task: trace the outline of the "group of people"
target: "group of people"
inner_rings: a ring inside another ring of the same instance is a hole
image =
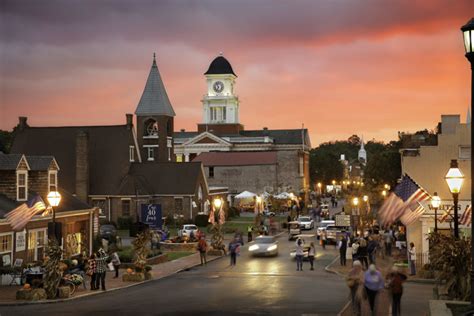
[[[90,290],[97,290],[101,288],[104,292],[106,289],[106,285],[105,283],[107,270],[110,269],[107,264],[111,264],[115,273],[114,278],[118,278],[119,274],[119,270],[121,262],[118,254],[115,250],[111,252],[110,256],[102,247],[96,253],[92,253],[89,258],[87,264],[86,270],[86,274],[90,277]]]
[[[368,300],[371,311],[373,315],[375,311],[375,305],[376,299],[380,292],[385,288],[389,291],[392,299],[392,315],[396,316],[401,314],[401,299],[403,292],[403,282],[407,279],[406,275],[398,271],[397,267],[393,266],[390,273],[389,273],[383,278],[382,273],[376,268],[375,264],[370,264],[366,271],[363,270],[362,264],[359,260],[353,261],[353,267],[346,278],[346,282],[351,294],[353,315],[361,315],[361,305],[364,300]]]
[[[303,271],[303,262],[305,250],[305,244],[304,239],[300,238],[299,237],[296,241],[296,246],[295,255],[297,266],[297,271]],[[308,258],[310,265],[310,270],[314,270],[314,261],[316,254],[316,250],[315,246],[313,242],[311,242],[308,249],[307,248],[308,254]]]

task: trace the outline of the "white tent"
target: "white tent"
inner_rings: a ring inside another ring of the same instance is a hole
[[[246,199],[253,198],[257,196],[256,194],[248,191],[244,191],[234,197],[236,199]]]
[[[274,196],[277,199],[291,199],[291,195],[290,194],[286,192],[283,192],[279,194]]]

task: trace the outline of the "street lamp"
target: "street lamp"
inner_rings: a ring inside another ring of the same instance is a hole
[[[47,199],[51,207],[52,211],[52,226],[53,238],[56,239],[57,234],[57,230],[55,218],[55,210],[54,208],[58,206],[61,200],[61,196],[59,192],[55,191],[51,191],[47,196]]]
[[[213,201],[213,203],[216,209],[220,209],[220,208],[222,205],[222,200],[219,198],[215,198]],[[258,196],[257,198],[259,198]]]
[[[437,211],[441,203],[441,200],[437,193],[438,192],[434,192],[434,194],[431,200],[431,204],[435,212],[435,226],[434,230],[436,234],[437,232]]]
[[[382,192],[383,197],[385,198],[387,196],[387,192],[388,191],[384,190]]]
[[[465,56],[471,64],[471,109],[470,113],[474,112],[473,111],[474,99],[474,18],[472,18],[466,25],[462,26],[461,30],[463,34],[464,44],[466,53]],[[473,240],[474,236],[474,224],[471,224],[471,261],[472,265],[471,270],[471,306],[474,305],[474,244]],[[472,162],[472,157],[474,157],[474,150],[471,145],[471,206],[474,200],[474,187],[472,183],[474,176],[474,168]],[[471,223],[474,223],[474,213],[471,212]],[[472,125],[471,126],[471,140],[474,139]]]
[[[320,182],[318,182],[317,185],[319,192],[320,196],[322,193],[322,183]]]
[[[458,199],[461,188],[464,180],[464,176],[458,167],[458,163],[455,159],[451,161],[451,165],[449,170],[445,177],[446,181],[451,192],[453,196],[454,208],[454,234],[455,238],[459,238],[458,215]]]

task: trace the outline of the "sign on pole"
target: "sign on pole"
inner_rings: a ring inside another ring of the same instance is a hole
[[[156,230],[162,228],[162,213],[161,204],[141,204],[141,222],[147,225],[152,229]]]
[[[351,215],[337,214],[339,215],[335,215],[335,226],[343,226],[350,227],[351,225]]]

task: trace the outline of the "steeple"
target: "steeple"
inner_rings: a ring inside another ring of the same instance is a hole
[[[155,52],[153,55],[153,61],[151,69],[142,95],[135,112],[136,116],[155,115],[162,115],[174,117],[176,115],[167,94],[160,74],[157,65]]]
[[[361,145],[360,149],[358,153],[358,159],[361,163],[365,164],[367,161],[367,155],[366,151],[364,147],[364,140],[362,135],[361,140]]]

